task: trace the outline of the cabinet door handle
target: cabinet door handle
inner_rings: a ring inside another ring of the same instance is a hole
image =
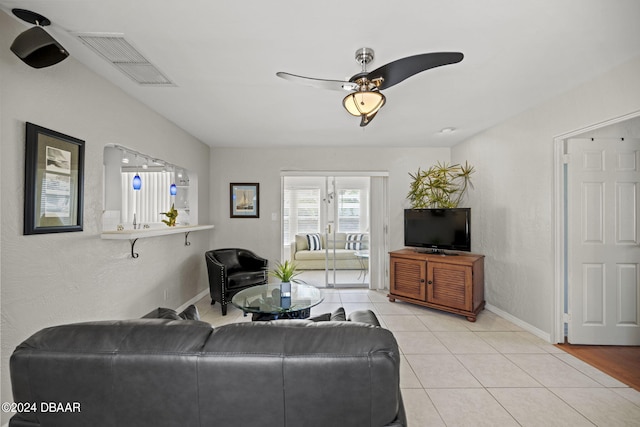
[[[420,283],[424,283],[426,281],[424,279],[420,279]]]
[[[430,279],[427,283],[431,285],[433,283]]]

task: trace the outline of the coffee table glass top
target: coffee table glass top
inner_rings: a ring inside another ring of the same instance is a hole
[[[320,290],[316,287],[311,285],[292,283],[291,288],[290,297],[281,295],[281,287],[280,283],[274,283],[272,284],[260,285],[245,289],[234,295],[231,301],[233,305],[246,312],[272,314],[278,314],[294,312],[309,309],[314,306],[320,304],[324,299]]]

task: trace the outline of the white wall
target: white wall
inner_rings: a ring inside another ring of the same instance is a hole
[[[256,149],[213,148],[211,152],[211,216],[216,228],[214,235],[214,247],[243,247],[254,251],[272,262],[281,258],[280,246],[281,242],[280,227],[281,214],[280,203],[280,172],[284,170],[357,171],[387,171],[389,175],[390,221],[390,250],[403,248],[403,209],[409,207],[406,197],[410,181],[409,172],[416,172],[419,167],[424,169],[438,161],[449,161],[450,152],[449,148],[330,148],[299,148]],[[230,182],[260,182],[260,219],[241,218],[229,218],[229,186]]]
[[[553,137],[640,110],[640,58],[636,58],[595,79],[499,125],[473,137],[452,149],[452,161],[460,162],[467,160],[477,168],[474,177],[475,191],[469,194],[469,203],[473,210],[473,251],[485,253],[485,296],[488,303],[549,334],[552,332],[554,295],[553,150]]]
[[[9,357],[16,345],[41,328],[69,322],[139,317],[157,306],[177,307],[208,287],[203,253],[209,247],[210,233],[206,231],[190,233],[191,246],[185,248],[182,234],[139,240],[136,247],[141,256],[135,260],[131,258],[129,242],[100,240],[103,188],[103,149],[106,144],[120,144],[188,168],[198,174],[200,203],[199,218],[209,219],[209,148],[84,67],[71,57],[54,66],[38,70],[25,66],[9,49],[11,42],[26,26],[0,11],[0,73],[1,209],[1,280],[2,352],[1,357],[2,401],[10,401]],[[85,140],[84,232],[23,236],[23,212],[25,129],[26,121]],[[2,414],[2,423],[7,422],[9,414]]]

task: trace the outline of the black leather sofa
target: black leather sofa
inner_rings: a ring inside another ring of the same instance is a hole
[[[31,402],[34,406],[11,417],[9,427],[86,426],[186,427],[197,426],[269,427],[288,426],[322,427],[407,426],[399,384],[399,354],[397,344],[390,331],[364,322],[378,323],[373,313],[350,316],[350,321],[331,321],[331,316],[305,320],[283,320],[234,324],[213,328],[208,323],[192,320],[144,319],[73,324],[48,328],[38,332],[19,345],[12,355],[10,368],[14,402]]]

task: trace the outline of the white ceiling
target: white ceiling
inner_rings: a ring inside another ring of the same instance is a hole
[[[618,65],[640,55],[640,0],[444,0],[377,1],[326,0],[314,3],[297,0],[214,1],[210,0],[0,0],[0,7],[10,14],[13,7],[36,11],[53,21],[48,29],[76,59],[210,146],[246,147],[291,146],[375,146],[398,147],[449,146],[593,78]],[[465,56],[463,62],[422,72],[384,91],[388,101],[368,127],[359,128],[359,119],[349,115],[342,106],[343,93],[298,85],[276,77],[277,70],[317,78],[343,80],[360,71],[353,57],[356,50],[362,47],[374,48],[376,57],[369,70],[406,56],[435,51],[461,51]],[[72,33],[120,33],[177,85],[173,87],[141,87],[82,44]],[[457,129],[453,133],[439,134],[445,126]]]

